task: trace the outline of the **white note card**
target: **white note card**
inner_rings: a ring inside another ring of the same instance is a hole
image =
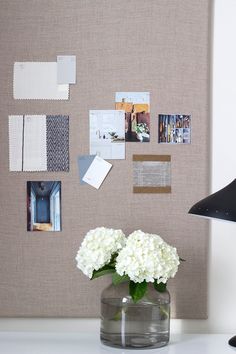
[[[99,189],[99,188],[103,182],[111,168],[112,168],[112,164],[106,161],[100,157],[96,156],[87,171],[82,180],[97,189]]]
[[[76,82],[76,56],[74,55],[59,55],[61,56],[57,56],[57,83],[60,84],[75,84]]]
[[[69,85],[65,84],[61,85],[57,83],[57,62],[15,62],[14,65],[14,74],[13,93],[14,99],[38,99],[61,100],[69,100]]]

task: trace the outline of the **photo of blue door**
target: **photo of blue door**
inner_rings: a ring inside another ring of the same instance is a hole
[[[61,181],[27,181],[27,231],[61,231]]]
[[[36,208],[37,222],[40,223],[50,223],[50,205],[49,198],[47,197],[38,197],[36,200]]]

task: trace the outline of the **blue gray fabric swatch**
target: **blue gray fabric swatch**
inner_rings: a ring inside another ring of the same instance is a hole
[[[57,56],[57,83],[60,84],[75,84],[76,82],[76,56],[74,55],[67,55],[63,56],[59,55],[61,56]]]
[[[80,184],[88,184],[82,180],[82,179],[87,171],[89,167],[94,159],[96,155],[82,155],[77,158],[79,172]]]

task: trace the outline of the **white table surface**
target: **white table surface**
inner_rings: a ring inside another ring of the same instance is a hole
[[[133,350],[117,349],[102,345],[100,342],[98,333],[54,333],[32,332],[0,332],[0,354],[107,354],[111,353],[118,354],[152,354],[156,353],[165,354],[231,354],[236,353],[236,348],[230,347],[227,343],[231,335],[221,334],[191,334],[171,335],[171,339],[168,346],[157,349]]]

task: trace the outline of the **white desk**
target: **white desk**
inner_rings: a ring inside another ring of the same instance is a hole
[[[171,340],[168,346],[157,349],[141,350],[131,350],[117,349],[102,345],[99,339],[99,334],[92,331],[92,333],[53,333],[31,332],[0,332],[0,353],[3,354],[107,354],[111,353],[118,354],[170,354],[231,354],[236,353],[236,348],[230,347],[227,343],[231,335],[219,334],[195,334],[173,335],[171,336]]]

